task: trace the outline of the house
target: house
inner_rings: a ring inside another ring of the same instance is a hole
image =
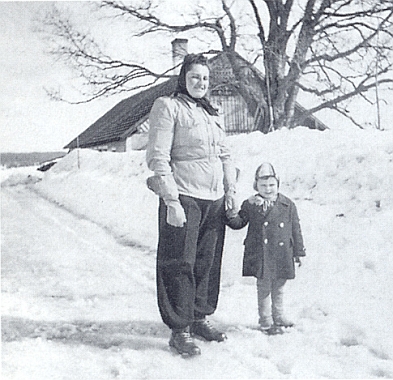
[[[211,102],[217,106],[224,116],[226,130],[228,135],[251,132],[260,129],[260,125],[266,122],[267,112],[267,106],[263,102],[265,90],[263,75],[238,54],[232,54],[230,58],[223,52],[218,52],[209,59],[209,65],[211,69],[210,82],[210,91],[209,95]],[[148,116],[154,102],[158,97],[172,94],[175,90],[177,85],[177,75],[167,80],[151,87],[123,100],[105,114],[77,137],[64,147],[63,149],[88,148],[105,151],[121,152],[144,149],[147,142]],[[172,53],[174,64],[181,62],[187,51],[187,39],[177,39],[172,42]],[[303,124],[310,128],[323,130],[328,128],[314,116],[309,116]],[[232,67],[236,66],[241,81],[236,82]],[[300,113],[304,110],[300,105],[296,103],[295,114]],[[256,95],[252,98],[248,95],[251,91]],[[254,98],[261,99],[260,103],[255,102]],[[232,63],[228,59],[232,59]]]

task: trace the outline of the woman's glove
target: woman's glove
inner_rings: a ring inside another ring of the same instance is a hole
[[[164,199],[164,201],[173,201],[177,200],[179,196],[176,183],[172,175],[155,175],[150,177],[146,181],[147,187],[160,197]]]
[[[174,201],[165,202],[167,207],[167,223],[175,227],[183,227],[187,220],[185,214],[184,210],[179,200],[172,200]]]
[[[300,257],[296,256],[295,259],[295,263],[297,263],[299,267],[303,264],[302,263]]]

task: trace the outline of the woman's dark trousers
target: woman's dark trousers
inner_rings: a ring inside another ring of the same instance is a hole
[[[166,221],[166,207],[162,199],[160,199],[159,214],[159,238],[157,256],[157,292],[159,311],[164,322],[170,329],[181,329],[187,327],[196,319],[200,319],[213,313],[217,307],[220,281],[221,263],[225,232],[225,226],[223,222],[224,210],[224,198],[214,201],[198,199],[187,196],[180,195],[180,200],[185,212],[187,223],[182,228],[170,226]]]

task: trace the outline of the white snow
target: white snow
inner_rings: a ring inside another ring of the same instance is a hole
[[[73,151],[44,174],[33,169],[2,169],[2,379],[52,380],[57,379],[170,379],[301,378],[393,378],[393,131],[338,129],[321,132],[299,128],[262,135],[258,132],[229,138],[236,164],[241,170],[238,193],[240,202],[254,192],[252,186],[255,169],[262,161],[272,161],[281,178],[281,192],[293,199],[298,207],[307,253],[295,279],[286,283],[286,312],[297,324],[281,336],[267,337],[256,330],[258,322],[255,279],[241,277],[243,242],[246,230],[234,231],[228,229],[222,271],[222,286],[218,308],[210,320],[226,331],[229,338],[225,343],[198,342],[202,351],[201,357],[186,360],[170,352],[168,345],[170,331],[161,321],[156,304],[155,285],[155,249],[157,241],[157,197],[145,187],[145,180],[151,174],[145,165],[145,152],[104,153],[88,150]]]

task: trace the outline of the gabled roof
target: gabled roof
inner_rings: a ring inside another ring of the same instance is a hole
[[[174,92],[177,86],[177,75],[168,80],[149,88],[123,100],[105,114],[77,137],[64,147],[64,149],[73,149],[78,147],[85,148],[122,140],[130,136],[137,131],[137,127],[146,120],[155,100],[159,97],[164,96],[168,96]],[[254,83],[252,87],[260,92],[264,86],[263,74],[237,53],[233,55],[240,63],[246,67],[250,67],[255,74],[254,79],[258,83]],[[316,123],[319,129],[325,129],[329,128],[313,115],[310,115],[304,124],[312,128],[316,128]],[[227,58],[225,53],[221,52],[208,60],[214,66],[216,64],[226,66]],[[232,74],[224,70],[223,74],[227,82],[231,80]],[[303,107],[296,103],[295,112],[305,111]],[[221,79],[213,78],[212,83]]]
[[[155,100],[159,97],[169,95],[175,91],[177,84],[177,77],[173,77],[166,81],[138,93],[120,102],[106,113],[88,128],[79,135],[79,147],[85,148],[120,140],[135,133],[140,122],[143,119],[148,115]],[[77,148],[77,137],[68,144],[63,149],[72,149]]]

